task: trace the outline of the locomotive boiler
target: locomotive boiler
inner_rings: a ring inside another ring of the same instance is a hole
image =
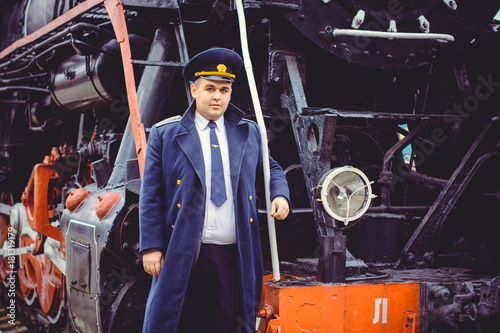
[[[1,3],[0,22],[0,276],[5,304],[14,304],[13,322],[23,321],[40,332],[140,332],[151,278],[143,271],[139,245],[139,191],[149,129],[159,120],[182,114],[192,99],[180,72],[191,56],[211,47],[227,47],[245,56],[245,72],[233,85],[233,102],[246,112],[246,118],[258,121],[272,155],[284,169],[290,186],[293,214],[283,222],[267,224],[265,179],[259,182],[258,202],[266,277],[255,332],[495,332],[500,323],[500,204],[500,65],[500,6],[493,0],[373,0],[163,0],[9,0]]]

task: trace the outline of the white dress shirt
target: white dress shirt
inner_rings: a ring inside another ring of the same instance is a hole
[[[215,131],[218,139],[222,158],[225,185],[226,189],[227,200],[219,207],[210,200],[211,186],[211,156],[209,120],[208,120],[196,112],[195,117],[195,123],[200,139],[203,153],[205,168],[206,198],[204,226],[202,240],[203,243],[223,245],[232,244],[236,243],[236,235],[235,218],[233,196],[230,173],[230,165],[227,139],[224,122],[224,115],[215,121],[216,125]]]

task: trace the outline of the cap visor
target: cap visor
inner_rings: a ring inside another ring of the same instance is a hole
[[[219,81],[234,82],[234,80],[228,77],[226,77],[215,75],[208,75],[206,76],[199,76],[196,78],[203,78],[208,80]]]

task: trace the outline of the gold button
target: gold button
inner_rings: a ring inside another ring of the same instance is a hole
[[[174,226],[174,225],[171,226],[173,230]]]
[[[180,185],[181,184],[181,180],[177,180],[177,185]]]
[[[250,218],[250,223],[254,222],[253,221],[253,218]]]
[[[249,198],[250,202],[252,200],[252,196],[250,196]]]
[[[181,204],[179,202],[177,205],[178,208],[181,208]]]

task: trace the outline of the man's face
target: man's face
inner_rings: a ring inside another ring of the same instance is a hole
[[[208,120],[213,121],[219,118],[223,115],[227,108],[230,100],[232,89],[231,90],[232,83],[224,81],[214,81],[201,78],[196,80],[196,83],[191,84],[191,95],[196,101],[196,111]]]

